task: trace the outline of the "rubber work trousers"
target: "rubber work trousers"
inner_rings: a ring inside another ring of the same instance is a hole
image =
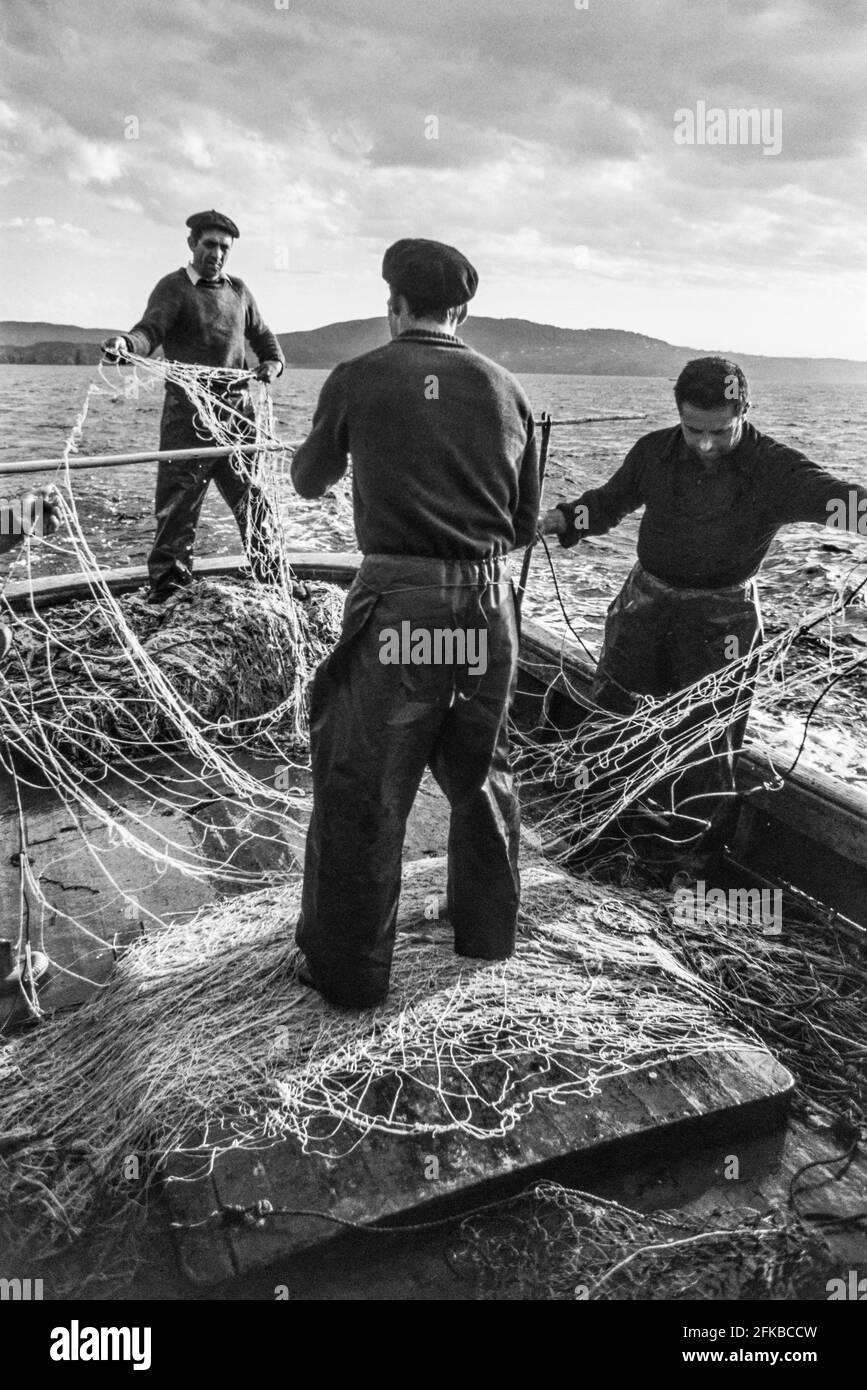
[[[180,460],[159,460],[155,499],[156,533],[148,564],[151,592],[162,595],[191,582],[194,548],[198,522],[209,484],[213,480],[236,520],[254,575],[265,583],[280,576],[273,540],[274,522],[271,506],[262,490],[246,476],[241,476],[230,457],[215,459],[205,457]],[[167,390],[161,422],[160,450],[212,447],[215,441],[204,431],[192,403]],[[255,438],[253,405],[249,390],[231,396],[231,407],[249,421],[249,426],[234,421],[240,441]]]
[[[636,564],[608,611],[603,644],[592,691],[595,702],[617,713],[632,713],[635,693],[663,699],[755,650],[761,629],[755,581],[713,590],[672,588]],[[728,829],[734,805],[736,755],[744,740],[756,667],[755,661],[746,667],[742,679],[723,692],[697,704],[667,737],[680,739],[713,715],[716,725],[682,767],[661,780],[650,796],[652,808],[670,817],[670,830],[636,847],[648,857],[676,863],[683,850],[717,851]],[[660,755],[659,739],[648,747],[648,756]]]
[[[340,642],[314,675],[310,716],[314,806],[307,837],[302,904],[297,936],[319,989],[334,1003],[361,1008],[382,1001],[388,990],[400,893],[402,852],[407,819],[426,767],[430,768],[451,807],[448,843],[448,910],[457,954],[491,960],[507,959],[514,951],[520,887],[517,864],[521,821],[508,756],[508,712],[516,680],[518,637],[514,596],[506,559],[466,562],[412,557],[368,555],[348,595]],[[388,633],[475,632],[486,648],[485,664],[429,663],[383,661]]]

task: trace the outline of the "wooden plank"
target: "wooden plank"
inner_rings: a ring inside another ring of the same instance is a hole
[[[14,611],[25,611],[32,605],[38,609],[53,604],[88,598],[91,592],[83,575],[57,575],[10,583],[5,590],[5,599]],[[354,578],[362,558],[360,554],[349,552],[290,551],[286,560],[298,579],[348,585]],[[99,572],[101,581],[117,594],[133,591],[149,583],[147,566],[132,566],[121,569],[106,569]],[[195,559],[194,576],[198,578],[235,577],[247,559],[242,554]]]
[[[561,1095],[556,1101],[537,1098],[531,1111],[505,1137],[482,1139],[458,1132],[401,1136],[370,1132],[345,1156],[329,1159],[303,1152],[299,1142],[291,1137],[257,1154],[234,1149],[215,1161],[212,1182],[221,1206],[247,1206],[263,1198],[288,1214],[266,1220],[262,1227],[210,1225],[210,1246],[199,1227],[192,1245],[181,1228],[175,1232],[186,1273],[205,1286],[221,1280],[230,1265],[242,1275],[328,1244],[344,1234],[345,1228],[309,1213],[319,1213],[362,1225],[410,1217],[414,1220],[479,1202],[572,1163],[605,1171],[617,1169],[618,1155],[634,1154],[637,1144],[671,1145],[676,1135],[689,1143],[711,1120],[731,1117],[745,1106],[756,1129],[779,1123],[782,1102],[793,1086],[791,1075],[760,1047],[738,1052],[708,1053],[602,1081],[594,1097]],[[398,929],[450,930],[447,921],[426,921],[422,907],[445,872],[442,858],[406,865]],[[427,1075],[431,1089],[407,1088],[400,1094],[398,1113],[424,1128],[443,1124],[432,1067]],[[563,871],[535,859],[524,868],[525,899],[530,908],[552,882],[565,878]],[[191,1185],[170,1180],[165,1190],[175,1221],[192,1222]],[[481,1094],[498,1095],[505,1079],[504,1065],[494,1058],[473,1070]],[[377,1099],[380,1112],[394,1100],[387,1078]],[[170,1179],[187,1174],[188,1159],[171,1162]],[[532,1059],[528,1057],[523,1084],[529,1089],[533,1081]]]
[[[867,922],[867,868],[838,853],[829,844],[819,844],[811,834],[803,834],[795,825],[785,825],[772,816],[756,809],[750,812],[748,827],[736,836],[729,862],[732,870],[738,872],[742,878],[757,880],[768,886],[789,885],[805,897],[834,910],[838,917],[838,929],[845,934],[854,935],[862,939]]]
[[[204,1263],[212,1269],[215,1282],[224,1282],[235,1277],[238,1271],[234,1261],[231,1241],[217,1245],[213,1242],[210,1218],[219,1205],[217,1190],[212,1178],[206,1175],[199,1175],[199,1166],[191,1161],[187,1164],[188,1182],[181,1177],[182,1165],[178,1163],[176,1175],[172,1181],[173,1185],[184,1184],[183,1201],[169,1203],[171,1210],[182,1208],[188,1227],[183,1233],[183,1243],[176,1243],[176,1252],[183,1275],[192,1282],[198,1282],[197,1273]]]
[[[225,877],[226,863],[243,872],[289,872],[300,863],[309,803],[299,802],[296,831],[269,815],[268,785],[263,782],[261,810],[257,813],[220,793],[193,758],[149,758],[142,772],[157,777],[166,773],[177,789],[185,772],[184,797],[171,807],[155,799],[145,782],[139,787],[110,772],[94,794],[106,807],[112,797],[123,810],[113,815],[114,823],[142,835],[158,850],[160,833],[191,858],[210,853],[215,863],[207,879],[191,878],[170,865],[163,868],[126,845],[95,816],[86,818],[80,827],[67,806],[49,789],[18,782],[27,832],[29,863],[48,905],[29,895],[32,945],[49,953],[54,965],[39,989],[41,1006],[49,1012],[81,1003],[112,974],[115,950],[158,928],[158,921],[174,922],[192,915],[220,895],[246,891],[250,884]],[[19,925],[19,867],[8,854],[0,856],[0,935],[17,941]],[[18,844],[18,814],[10,777],[0,770],[0,837],[10,847]],[[238,751],[235,761],[255,776],[273,764]],[[302,787],[309,783],[309,775],[299,771],[295,780]],[[79,930],[78,921],[86,923],[91,936]]]
[[[761,772],[755,761],[744,758],[739,766],[739,786],[749,809],[763,812],[780,824],[796,830],[801,834],[834,850],[836,854],[861,867],[867,867],[867,796],[856,788],[846,786],[812,770],[804,769],[797,778],[797,795],[785,795],[786,785],[778,791],[765,789]]]
[[[677,1064],[673,1064],[646,1119],[624,1110],[621,1087],[604,1082],[594,1100],[540,1101],[514,1132],[503,1138],[484,1141],[457,1134],[400,1137],[371,1133],[350,1153],[333,1161],[302,1152],[297,1140],[287,1139],[258,1155],[234,1150],[215,1161],[213,1182],[220,1204],[246,1206],[265,1197],[277,1209],[297,1212],[266,1221],[261,1229],[240,1226],[198,1228],[193,1247],[182,1228],[175,1231],[184,1268],[192,1281],[207,1285],[224,1279],[228,1261],[242,1274],[333,1241],[345,1228],[303,1212],[319,1212],[361,1225],[407,1217],[424,1221],[428,1216],[478,1202],[535,1179],[568,1157],[615,1168],[618,1141],[652,1135],[661,1143],[664,1129],[676,1129],[694,1143],[704,1121],[716,1114],[712,1095],[703,1114],[676,1094]],[[193,1210],[195,1184],[170,1181],[165,1190],[174,1219],[183,1224],[197,1219]],[[791,1087],[789,1073],[762,1065],[768,1101]],[[720,1069],[743,1075],[753,1066],[750,1059],[738,1054],[720,1058]],[[649,1086],[638,1088],[644,1103],[652,1096]],[[176,1178],[180,1170],[174,1162],[169,1173]],[[721,1109],[731,1112],[726,1096]]]

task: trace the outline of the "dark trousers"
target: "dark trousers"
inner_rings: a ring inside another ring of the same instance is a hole
[[[159,461],[155,499],[156,533],[148,564],[151,591],[162,594],[191,582],[196,532],[201,511],[210,482],[214,482],[234,516],[255,576],[266,583],[279,577],[274,515],[267,497],[248,475],[241,476],[229,457],[217,459],[201,458]],[[168,390],[161,419],[160,450],[212,447],[215,441],[202,429],[191,403]],[[239,442],[255,438],[253,407],[248,391],[232,397],[232,408],[245,417],[243,422],[232,421]]]
[[[637,563],[608,611],[604,639],[592,693],[597,703],[614,712],[628,714],[635,710],[635,694],[664,699],[755,651],[760,628],[754,581],[719,590],[678,590],[653,577]],[[681,768],[661,780],[651,794],[651,806],[669,817],[669,828],[655,836],[639,813],[623,824],[626,831],[638,836],[638,851],[663,864],[670,858],[673,866],[684,850],[713,852],[720,848],[729,828],[734,805],[736,755],[744,740],[756,667],[754,660],[739,680],[721,694],[696,704],[666,737],[678,740],[692,736],[711,715],[717,722],[717,730],[698,738],[698,746]],[[648,744],[648,757],[660,753],[659,741]]]
[[[426,766],[430,768],[452,808],[448,842],[448,910],[458,954],[500,960],[514,951],[520,888],[517,863],[520,833],[519,809],[508,757],[508,711],[516,679],[518,636],[513,592],[506,561],[454,562],[409,557],[367,556],[347,599],[341,641],[313,677],[310,718],[314,803],[307,839],[302,905],[296,938],[323,993],[335,1003],[364,1008],[383,999],[388,989],[400,892],[402,851],[407,819]],[[413,631],[485,632],[486,668],[474,676],[467,665],[384,662],[384,634],[401,633],[403,623]]]

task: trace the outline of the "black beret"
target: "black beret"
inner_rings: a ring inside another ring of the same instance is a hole
[[[407,238],[398,241],[388,248],[383,259],[382,275],[395,292],[402,294],[415,306],[446,309],[466,303],[474,296],[478,283],[478,274],[469,261],[454,247],[435,241],[417,238]]]
[[[238,238],[240,234],[236,224],[229,218],[213,209],[194,214],[187,218],[185,224],[195,236],[200,235],[202,231],[208,228],[215,228],[226,232],[234,238]]]

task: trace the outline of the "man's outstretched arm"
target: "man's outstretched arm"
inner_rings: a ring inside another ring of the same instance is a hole
[[[573,502],[558,502],[553,509],[545,510],[540,519],[540,528],[543,534],[557,534],[562,546],[567,548],[575,545],[585,535],[602,534],[617,525],[626,515],[640,507],[645,501],[640,483],[642,460],[639,441],[629,453],[620,468],[601,488],[588,490]]]
[[[348,466],[349,445],[344,384],[344,367],[337,366],[323,385],[314,415],[311,432],[296,452],[291,465],[291,477],[296,490],[303,498],[314,498],[323,495],[326,490],[343,476]]]
[[[285,365],[284,356],[277,337],[264,322],[255,300],[249,290],[245,287],[246,300],[245,337],[252,347],[258,359],[258,365],[254,374],[256,378],[269,384],[282,374]]]
[[[131,352],[143,356],[149,356],[164,343],[165,337],[178,315],[180,304],[177,287],[173,276],[167,276],[158,282],[150,296],[143,316],[128,333],[112,335],[100,344],[108,360],[122,359],[124,353]]]
[[[771,466],[769,472],[780,523],[812,522],[836,529],[849,531],[867,538],[867,487],[855,482],[839,478],[798,451],[768,440],[767,459]]]

